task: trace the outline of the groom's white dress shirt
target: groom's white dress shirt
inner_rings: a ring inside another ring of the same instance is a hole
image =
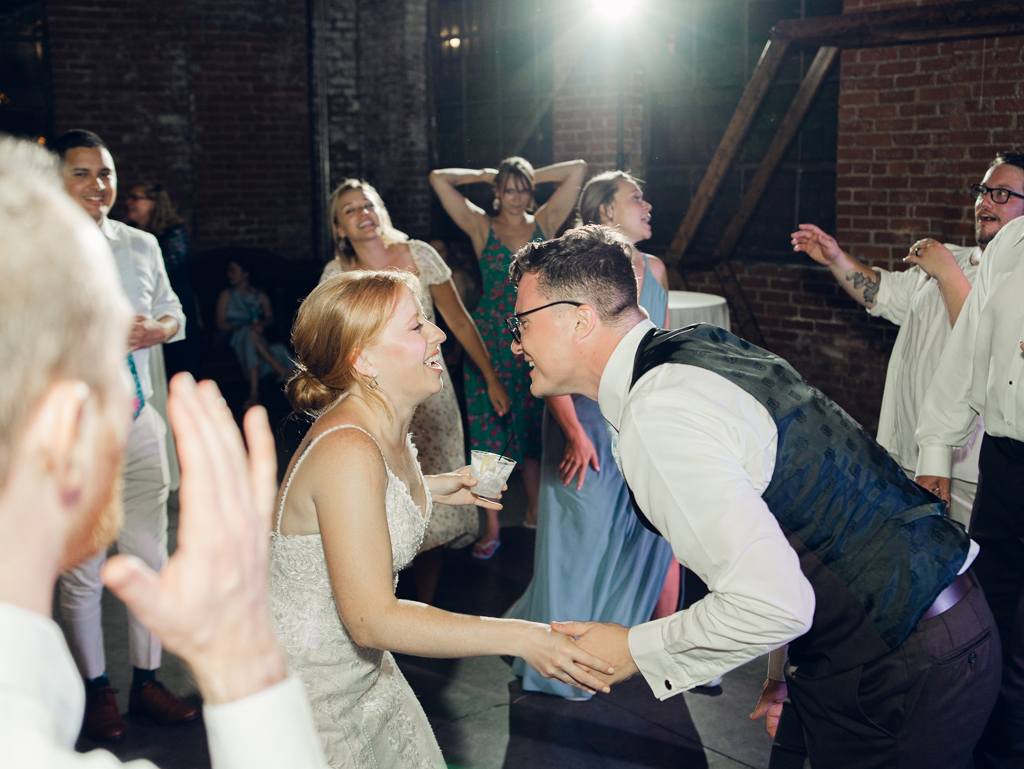
[[[663,699],[704,683],[803,634],[811,627],[815,603],[812,587],[800,569],[799,560],[761,496],[771,482],[776,459],[777,429],[767,410],[751,395],[717,374],[690,365],[666,364],[649,371],[630,389],[636,351],[644,335],[656,325],[644,320],[622,339],[603,370],[598,399],[602,414],[617,431],[621,469],[641,509],[672,546],[676,558],[707,583],[711,593],[688,609],[632,628],[629,633],[630,653],[656,696]]]
[[[0,766],[9,769],[108,769],[125,766],[109,752],[98,750],[83,754],[73,752],[82,722],[85,697],[82,682],[59,628],[51,619],[9,604],[0,603]],[[286,767],[298,769],[320,769],[326,765],[302,684],[293,676],[245,699],[222,705],[205,705],[203,709],[212,765],[216,769],[250,769]],[[126,764],[135,769],[156,769],[150,762],[141,760]]]

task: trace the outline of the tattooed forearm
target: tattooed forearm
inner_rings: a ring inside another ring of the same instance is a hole
[[[864,304],[869,304],[873,303],[878,292],[880,283],[880,276],[873,277],[860,272],[854,272],[853,274],[846,277],[846,281],[852,281],[854,289],[863,291]]]

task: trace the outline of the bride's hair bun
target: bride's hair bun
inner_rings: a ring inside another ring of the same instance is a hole
[[[300,412],[315,413],[323,410],[339,397],[339,392],[323,383],[313,375],[304,367],[300,366],[286,384],[285,391],[289,401],[295,411]]]
[[[419,283],[416,277],[406,272],[390,270],[377,272],[361,271],[344,272],[321,283],[301,304],[293,326],[291,340],[300,364],[286,387],[286,393],[294,411],[317,414],[327,408],[343,394],[357,390],[365,397],[387,409],[379,389],[373,392],[361,385],[362,377],[353,367],[361,351],[376,342],[393,316],[395,306],[404,289],[417,298],[419,293]]]

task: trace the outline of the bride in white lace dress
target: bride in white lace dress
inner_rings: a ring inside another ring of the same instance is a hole
[[[409,564],[419,549],[434,503],[491,505],[468,490],[475,482],[466,471],[423,477],[407,430],[416,406],[441,388],[440,343],[445,336],[424,318],[416,278],[404,272],[348,272],[322,283],[301,305],[293,331],[293,342],[301,364],[287,391],[294,409],[318,416],[289,466],[271,544],[271,611],[292,671],[303,679],[329,763],[336,767],[443,767],[444,761],[426,717],[389,651],[439,658],[497,654],[521,657],[543,674],[586,689],[607,689],[588,670],[607,670],[609,666],[581,650],[572,639],[538,623],[459,615],[395,597],[398,572]]]

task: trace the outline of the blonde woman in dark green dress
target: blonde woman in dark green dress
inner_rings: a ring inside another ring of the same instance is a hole
[[[439,169],[430,173],[430,182],[448,214],[470,238],[480,263],[483,284],[482,298],[473,315],[500,378],[512,400],[509,414],[499,417],[489,405],[487,380],[473,364],[466,365],[466,408],[472,447],[500,453],[507,442],[506,454],[522,465],[527,494],[527,525],[536,525],[538,492],[540,480],[541,430],[544,403],[531,395],[527,364],[511,354],[503,320],[514,312],[515,294],[507,277],[512,255],[528,242],[553,238],[572,212],[586,175],[587,164],[582,160],[567,161],[535,170],[525,158],[513,157],[503,161],[498,169]],[[482,559],[491,558],[501,541],[497,513],[489,510],[487,531],[474,547],[473,556]],[[492,211],[486,212],[465,197],[457,187],[474,183],[490,183],[494,192]],[[534,186],[544,183],[558,184],[548,201],[534,211]]]

